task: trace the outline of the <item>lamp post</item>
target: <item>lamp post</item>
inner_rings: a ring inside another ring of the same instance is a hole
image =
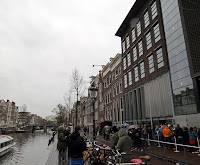
[[[92,102],[93,108],[93,139],[95,140],[96,139],[95,128],[95,103],[97,95],[98,88],[94,86],[96,85],[95,84],[94,81],[93,81],[89,89],[90,97]]]

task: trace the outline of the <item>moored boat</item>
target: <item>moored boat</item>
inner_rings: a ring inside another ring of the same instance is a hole
[[[5,135],[0,135],[0,158],[2,156],[11,150],[11,149],[15,144],[14,140],[11,136]]]

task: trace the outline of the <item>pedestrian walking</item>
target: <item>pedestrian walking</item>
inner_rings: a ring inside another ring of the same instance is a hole
[[[70,137],[68,145],[69,150],[70,164],[71,165],[83,165],[83,151],[87,150],[86,149],[86,144],[83,137],[80,136],[81,130],[80,126],[76,126],[75,129],[75,130]]]
[[[59,126],[58,129],[58,137],[57,148],[59,152],[58,156],[59,164],[63,164],[62,163],[66,162],[66,145],[67,139],[64,135],[64,128],[63,126]]]

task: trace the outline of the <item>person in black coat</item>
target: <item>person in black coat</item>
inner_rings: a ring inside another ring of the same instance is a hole
[[[87,150],[86,149],[86,144],[83,137],[80,136],[81,130],[80,126],[76,126],[75,129],[75,130],[70,137],[68,145],[70,161],[71,164],[78,163],[81,165],[82,163],[83,165],[83,151]]]

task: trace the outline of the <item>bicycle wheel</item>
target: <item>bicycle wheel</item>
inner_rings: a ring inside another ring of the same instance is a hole
[[[84,165],[92,165],[91,160],[92,159],[88,158],[84,161]]]

